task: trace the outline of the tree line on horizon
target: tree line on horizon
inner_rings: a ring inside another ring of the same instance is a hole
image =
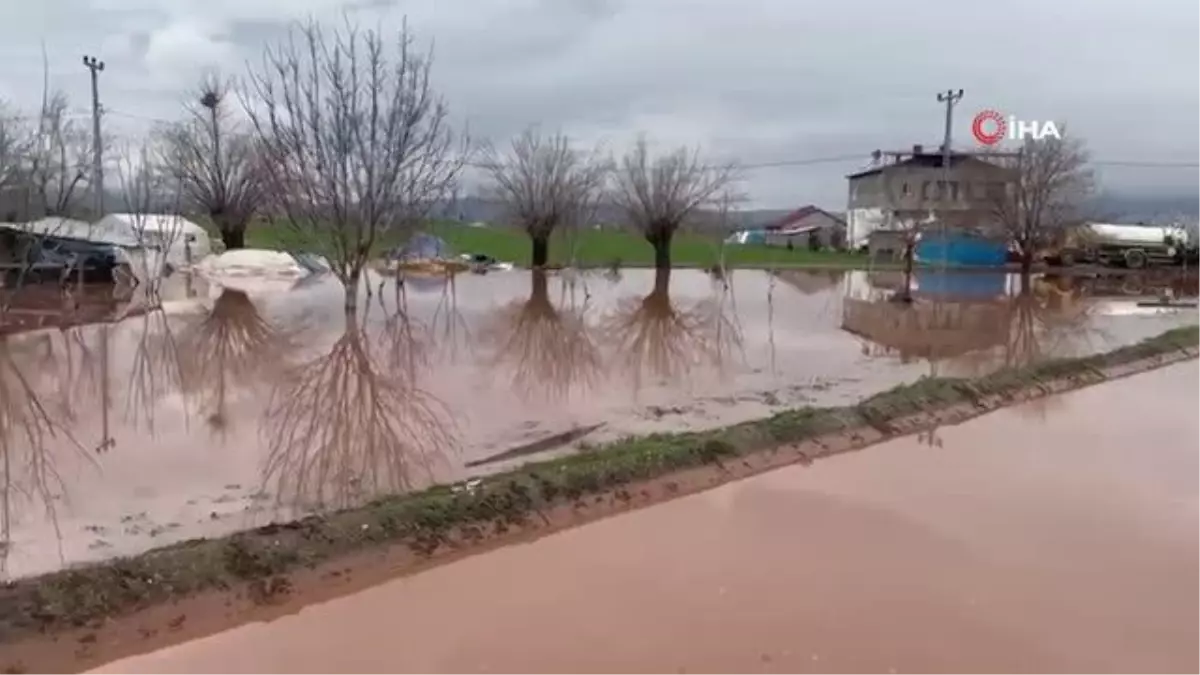
[[[360,278],[377,241],[419,228],[439,206],[456,197],[465,167],[480,168],[487,181],[486,196],[502,204],[507,220],[529,234],[533,266],[547,265],[550,235],[556,230],[590,224],[601,203],[612,208],[653,247],[656,269],[669,270],[672,237],[683,227],[702,219],[725,221],[744,197],[737,189],[742,175],[737,163],[712,163],[698,147],[681,146],[656,152],[644,134],[620,155],[578,146],[567,134],[532,125],[506,144],[477,143],[450,125],[448,104],[432,84],[432,53],[418,49],[407,23],[393,35],[348,24],[330,29],[313,20],[293,27],[288,38],[264,47],[261,59],[239,79],[209,73],[188,97],[181,121],[155,129],[144,144],[119,156],[117,175],[124,193],[142,200],[169,198],[182,211],[210,219],[228,250],[244,247],[246,227],[256,218],[279,223],[321,244],[347,291],[347,308],[352,308]],[[49,215],[87,214],[92,162],[92,131],[69,117],[65,93],[45,91],[39,113],[28,121],[0,107],[0,191],[19,187]],[[1029,143],[1013,158],[995,159],[1020,176],[1009,191],[996,198],[991,210],[1025,258],[1055,230],[1075,217],[1079,203],[1093,189],[1086,148],[1077,138],[1066,137]]]

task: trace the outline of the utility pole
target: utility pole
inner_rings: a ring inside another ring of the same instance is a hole
[[[945,114],[944,137],[942,148],[944,176],[948,177],[951,155],[953,108],[962,98],[965,92],[961,89],[955,90],[951,89],[937,94],[937,100],[945,105]],[[949,186],[947,183],[944,187],[948,191]]]
[[[99,100],[98,81],[99,73],[104,70],[105,64],[93,56],[83,55],[83,64],[90,70],[92,99],[93,131],[93,153],[92,182],[95,214],[94,218],[98,220],[103,216],[104,186],[103,177],[101,123],[101,109]]]
[[[83,55],[83,64],[89,69],[91,78],[93,129],[92,185],[94,193],[94,219],[98,220],[103,217],[104,197],[103,168],[101,127],[101,111],[98,87],[98,76],[105,66],[104,62],[92,56]],[[100,327],[101,349],[101,364],[102,424],[102,439],[97,450],[102,452],[116,444],[109,430],[109,410],[111,406],[109,386],[109,343],[108,326],[104,325]],[[81,282],[85,271],[81,264],[79,273]]]
[[[947,264],[948,243],[946,239],[946,219],[949,210],[952,205],[952,196],[950,176],[953,112],[954,106],[963,98],[964,92],[961,88],[956,91],[952,89],[937,94],[937,100],[945,105],[945,113],[944,136],[942,147],[942,188],[941,200],[943,204],[943,213],[939,219],[939,228],[942,239],[943,267]]]

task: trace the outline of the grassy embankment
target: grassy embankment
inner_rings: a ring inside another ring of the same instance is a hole
[[[576,265],[587,267],[609,266],[615,263],[628,267],[647,267],[653,265],[653,249],[643,237],[632,232],[616,230],[584,230],[571,237],[560,231],[551,237],[550,264],[569,264],[574,249]],[[471,227],[456,223],[436,223],[427,230],[442,238],[458,253],[483,254],[521,266],[529,266],[531,245],[529,237],[519,229],[499,227]],[[798,245],[795,250],[761,245],[727,245],[724,250],[727,267],[794,267],[801,266],[851,268],[866,268],[868,263],[866,255],[832,251],[811,251]],[[678,268],[710,268],[719,261],[720,242],[717,238],[679,232],[672,243],[672,265]],[[247,247],[298,250],[310,250],[312,246],[288,228],[257,223],[248,228],[246,239]],[[394,239],[377,243],[377,251],[381,253],[399,242]]]
[[[361,507],[213,539],[183,542],[125,559],[113,560],[18,581],[0,589],[0,643],[92,624],[104,619],[211,590],[246,588],[258,603],[289,592],[289,575],[372,547],[403,546],[419,557],[492,537],[533,522],[551,509],[599,503],[601,494],[629,504],[639,484],[680,475],[685,470],[712,467],[725,471],[778,448],[841,432],[874,430],[879,439],[913,432],[911,416],[966,405],[976,412],[998,407],[1021,396],[1043,395],[1051,383],[1091,384],[1106,379],[1103,370],[1186,350],[1194,358],[1200,331],[1194,326],[1176,329],[1134,345],[1096,356],[1057,360],[971,379],[929,378],[884,392],[851,406],[793,409],[765,418],[707,431],[657,434],[620,440],[577,455],[526,464],[509,472],[485,477],[471,491],[441,485],[414,493],[380,498]],[[833,451],[814,443],[787,462],[811,460]]]

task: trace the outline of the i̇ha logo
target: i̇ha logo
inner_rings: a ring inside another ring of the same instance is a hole
[[[1061,138],[1060,132],[1053,121],[1042,122],[1019,120],[1013,116],[1005,116],[993,109],[980,111],[973,119],[971,129],[973,135],[980,144],[987,146],[994,146],[1004,139],[1013,140],[1030,138],[1040,140],[1046,137]]]

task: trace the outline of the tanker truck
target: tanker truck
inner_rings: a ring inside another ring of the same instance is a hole
[[[1047,257],[1049,262],[1066,266],[1081,263],[1121,266],[1133,269],[1139,269],[1152,265],[1167,265],[1176,264],[1195,256],[1197,242],[1192,240],[1187,230],[1180,226],[1158,226],[1130,224],[1086,223],[1067,231],[1060,246]]]

